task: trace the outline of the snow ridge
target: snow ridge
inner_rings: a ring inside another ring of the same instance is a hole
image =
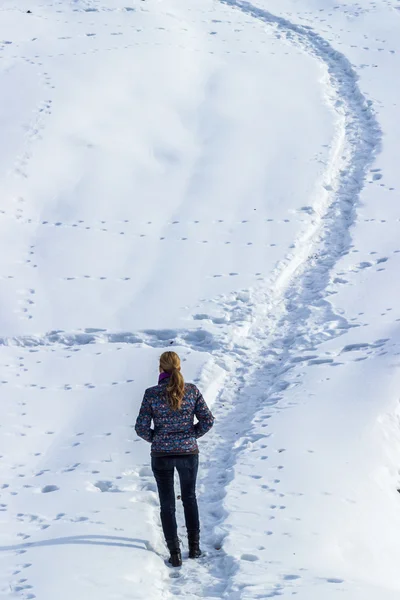
[[[238,324],[226,332],[226,344],[214,353],[230,374],[215,409],[217,425],[203,452],[204,477],[201,483],[204,490],[202,497],[203,537],[212,556],[211,562],[193,569],[189,566],[182,577],[173,580],[172,594],[191,598],[194,582],[208,595],[239,599],[249,592],[243,586],[235,583],[235,575],[239,569],[239,561],[221,547],[230,527],[226,522],[229,517],[224,502],[243,448],[258,442],[263,437],[267,448],[269,433],[258,434],[253,419],[257,413],[267,416],[279,403],[282,391],[291,384],[283,378],[307,352],[314,351],[320,342],[339,335],[352,326],[342,317],[336,314],[326,299],[331,270],[339,259],[351,249],[350,227],[355,222],[357,204],[368,170],[380,149],[381,131],[369,101],[362,93],[357,82],[357,75],[348,59],[321,36],[308,27],[298,25],[241,0],[221,0],[222,3],[264,22],[275,30],[277,37],[294,44],[322,63],[327,73],[325,88],[327,98],[336,116],[337,130],[328,168],[317,192],[314,204],[315,217],[307,230],[294,244],[294,250],[277,269],[267,288],[262,287],[247,293],[248,299],[242,298],[245,324]],[[285,589],[272,587],[270,596],[283,594]],[[223,354],[229,347],[229,357]],[[229,311],[229,301],[224,307]]]

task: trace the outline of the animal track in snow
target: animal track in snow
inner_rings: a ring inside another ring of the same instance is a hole
[[[123,282],[127,282],[132,280],[132,278],[128,276],[115,278],[110,278],[106,276],[94,276],[87,274],[84,275],[70,276],[59,278],[63,281],[86,280],[102,281]]]
[[[32,121],[25,126],[26,131],[24,147],[22,151],[17,157],[14,162],[14,174],[16,177],[18,188],[18,181],[25,182],[30,177],[29,168],[30,161],[33,155],[33,148],[36,143],[41,140],[46,120],[52,114],[52,99],[48,98],[39,103]],[[18,304],[19,308],[15,310],[20,313],[20,318],[30,320],[33,318],[33,310],[35,303],[33,299],[34,290],[28,288],[20,291],[21,299]],[[27,201],[23,196],[16,193],[14,203],[14,210],[10,215],[20,223],[24,223],[29,222]],[[36,67],[45,87],[53,89],[53,87],[49,73],[41,69],[42,64],[30,59],[23,59],[26,63]],[[35,245],[30,245],[27,250],[25,261],[26,265],[33,269],[37,269],[37,264],[35,260]],[[8,215],[3,209],[2,214]],[[24,277],[24,282],[30,277]]]
[[[18,383],[12,384],[7,380],[0,381],[0,385],[9,385],[16,388],[23,389],[30,389],[35,388],[48,391],[68,391],[100,389],[118,386],[121,385],[128,385],[133,383],[134,379],[127,379],[129,380],[107,382],[95,384],[87,382],[85,383],[66,383],[55,386],[56,385],[50,386],[39,383],[26,383],[22,384]],[[50,435],[55,432],[45,432]]]
[[[167,228],[179,225],[189,226],[203,225],[209,228],[210,224],[214,228],[218,226],[239,226],[249,224],[255,224],[259,225],[268,223],[281,224],[285,225],[291,222],[289,218],[272,219],[274,218],[256,219],[252,218],[231,220],[227,219],[209,219],[181,221],[160,222],[143,219],[139,222],[136,218],[116,219],[91,219],[90,221],[77,218],[73,221],[55,221],[47,219],[29,219],[25,218],[21,215],[19,219],[26,223],[45,226],[44,227],[74,228],[81,229],[88,231],[90,230],[107,232],[121,234],[121,228],[127,229],[142,227],[148,229],[145,232],[129,231],[129,235],[150,235],[149,226],[160,226]],[[2,209],[0,213],[7,216],[13,215]]]

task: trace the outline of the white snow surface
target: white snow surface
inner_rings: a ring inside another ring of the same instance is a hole
[[[334,0],[2,0],[0,4],[0,246],[0,388],[0,598],[49,600],[198,599],[398,600],[400,592],[400,302],[400,172],[398,166],[400,130],[400,0]],[[133,427],[145,388],[157,382],[159,354],[169,347],[182,355],[184,378],[197,383],[216,416],[215,428],[200,441],[201,462],[198,487],[204,557],[189,562],[180,501],[177,506],[184,561],[182,569],[169,569],[159,518],[158,496],[150,466],[149,445],[136,437]]]

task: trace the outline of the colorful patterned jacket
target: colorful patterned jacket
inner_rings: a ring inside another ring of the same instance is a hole
[[[186,383],[184,396],[181,409],[175,411],[168,405],[166,390],[168,379],[164,379],[156,386],[146,389],[135,427],[136,434],[145,440],[152,443],[151,452],[152,456],[160,456],[182,454],[198,454],[197,439],[209,431],[213,425],[214,418],[199,390],[194,384]],[[199,421],[194,425],[194,416]],[[151,420],[154,424],[154,429],[151,428]]]

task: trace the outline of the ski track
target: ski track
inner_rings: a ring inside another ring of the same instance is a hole
[[[246,593],[242,586],[235,586],[234,575],[239,569],[239,562],[223,550],[223,539],[228,533],[223,524],[228,515],[224,502],[229,486],[235,475],[234,470],[242,449],[261,438],[252,432],[252,420],[259,409],[273,409],[279,402],[281,393],[289,384],[283,378],[297,363],[294,354],[314,350],[321,341],[338,336],[351,327],[343,317],[335,314],[325,297],[330,273],[336,262],[351,248],[350,227],[355,222],[357,204],[368,170],[380,148],[381,130],[368,101],[358,87],[357,76],[348,59],[321,36],[308,27],[295,24],[249,3],[232,0],[221,0],[222,3],[264,22],[276,30],[276,35],[307,52],[324,65],[327,72],[326,88],[330,103],[337,116],[338,132],[329,167],[314,206],[316,216],[309,229],[296,243],[294,252],[280,265],[268,289],[262,287],[249,296],[252,325],[244,327],[249,334],[250,343],[244,342],[243,326],[237,328],[231,337],[230,354],[237,357],[227,367],[230,373],[215,410],[217,426],[207,442],[203,454],[203,469],[201,507],[203,526],[202,538],[210,554],[210,560],[194,568],[189,565],[181,576],[173,579],[169,596],[196,597],[222,597],[238,600]],[[271,596],[284,594],[284,583],[264,591]],[[197,583],[199,593],[192,595]],[[318,308],[318,314],[314,317],[313,308]],[[240,366],[235,368],[236,359]]]
[[[309,27],[295,24],[246,2],[231,0],[220,0],[221,3],[263,22],[274,29],[276,36],[310,54],[324,65],[327,73],[325,85],[328,97],[337,117],[338,131],[329,167],[313,205],[314,217],[306,234],[297,240],[293,252],[279,266],[268,284],[264,281],[252,292],[243,291],[213,301],[225,310],[229,318],[214,319],[208,315],[193,315],[196,321],[208,319],[219,328],[213,333],[200,327],[196,329],[134,332],[111,332],[100,329],[87,329],[76,332],[52,331],[47,334],[0,338],[0,345],[22,347],[31,352],[47,346],[78,347],[90,344],[133,344],[163,348],[167,345],[180,345],[211,353],[218,364],[224,367],[229,376],[215,407],[217,425],[204,445],[200,486],[205,490],[200,498],[203,526],[202,537],[207,556],[194,564],[186,562],[182,570],[171,572],[168,595],[189,598],[223,597],[238,600],[243,597],[243,590],[235,588],[234,577],[239,568],[236,558],[227,554],[222,547],[227,531],[223,525],[228,515],[224,502],[240,453],[247,445],[260,439],[252,430],[252,421],[259,409],[272,409],[279,404],[280,394],[288,385],[283,377],[301,360],[317,361],[316,348],[321,341],[340,335],[351,326],[343,317],[335,314],[325,296],[331,270],[340,257],[348,252],[351,245],[349,229],[355,220],[357,203],[368,169],[380,147],[381,132],[369,103],[359,89],[356,74],[347,58]],[[50,97],[39,108],[27,140],[27,150],[17,162],[15,171],[22,180],[26,178],[25,170],[31,156],[31,148],[43,126],[42,119],[51,109]],[[34,223],[24,215],[24,200],[20,198],[13,217],[24,223]],[[270,595],[280,595],[285,591],[271,586]],[[78,222],[66,226],[89,228],[86,223]],[[382,347],[386,340],[378,340],[371,349]],[[44,72],[45,83],[51,88],[50,77]],[[105,232],[104,223],[100,222],[97,229]],[[42,222],[43,225],[60,226],[56,223]],[[342,352],[350,352],[354,349],[346,346]]]

